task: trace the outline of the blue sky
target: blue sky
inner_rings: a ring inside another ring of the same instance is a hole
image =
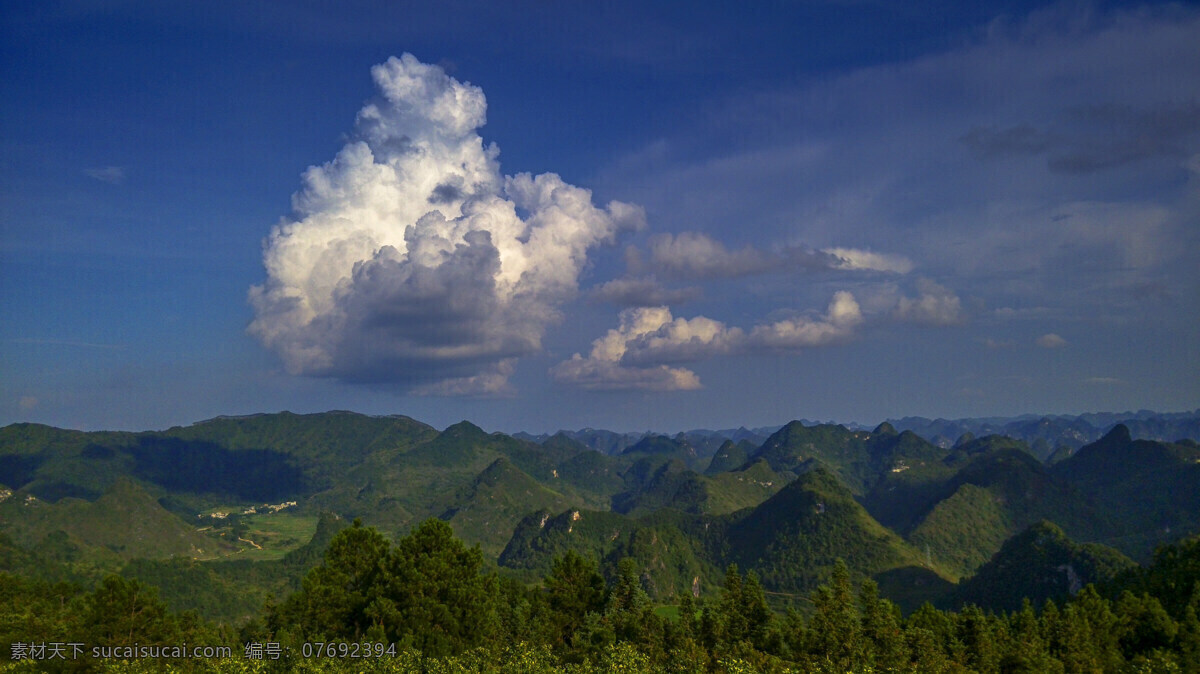
[[[441,427],[465,418],[493,430],[712,428],[779,423],[799,417],[868,423],[906,415],[946,417],[1200,408],[1200,7],[1174,3],[880,2],[702,3],[165,3],[116,0],[3,5],[0,35],[0,423],[34,421],[75,428],[163,428],[223,414],[339,409],[406,414]]]

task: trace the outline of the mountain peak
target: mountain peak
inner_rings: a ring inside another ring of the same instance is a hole
[[[1128,427],[1124,424],[1118,423],[1102,437],[1101,442],[1126,444],[1132,441],[1131,433]]]
[[[879,424],[872,432],[872,434],[881,435],[894,435],[898,434],[897,429],[888,422],[886,421]]]
[[[442,433],[454,437],[486,436],[487,434],[484,430],[468,421],[463,420],[446,428]]]

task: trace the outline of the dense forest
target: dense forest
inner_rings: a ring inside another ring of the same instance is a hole
[[[485,570],[481,550],[464,545],[445,522],[432,518],[392,545],[380,532],[357,522],[334,535],[319,563],[307,571],[299,591],[264,605],[260,614],[237,629],[203,620],[193,612],[171,613],[151,585],[113,575],[87,593],[74,583],[49,583],[0,572],[0,639],[9,651],[0,671],[255,671],[544,672],[1200,672],[1200,537],[1160,548],[1150,566],[1128,570],[1103,586],[1088,585],[1068,600],[1035,606],[1027,600],[1015,611],[992,612],[970,605],[959,611],[943,611],[926,604],[905,618],[870,579],[855,587],[845,564],[836,562],[830,581],[810,594],[806,611],[772,612],[758,576],[729,567],[718,595],[701,600],[683,592],[676,605],[654,605],[632,559],[621,560],[616,578],[605,580],[596,560],[571,552],[554,559],[551,570],[539,583],[528,585]],[[230,647],[224,658],[121,657],[121,649],[135,644],[153,656],[183,644]],[[116,646],[117,657],[98,661],[89,655]],[[66,659],[46,659],[57,648]]]

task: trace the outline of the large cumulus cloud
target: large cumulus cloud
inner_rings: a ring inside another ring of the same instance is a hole
[[[265,282],[249,291],[256,317],[248,330],[281,357],[290,373],[390,384],[410,391],[439,394],[497,393],[505,389],[516,358],[539,351],[546,327],[559,318],[558,306],[575,293],[589,248],[611,240],[620,229],[641,227],[644,217],[639,207],[614,201],[601,209],[592,204],[590,191],[567,184],[557,174],[503,176],[495,144],[486,146],[476,130],[486,122],[486,100],[481,89],[447,76],[442,69],[405,54],[371,69],[380,97],[360,110],[352,138],[331,162],[307,169],[301,190],[293,197],[294,217],[277,224],[264,244]]]

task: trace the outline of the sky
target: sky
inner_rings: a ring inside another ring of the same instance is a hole
[[[502,3],[349,1],[164,3],[138,0],[11,2],[0,2],[0,424],[27,421],[81,429],[160,429],[222,415],[339,409],[411,416],[440,428],[466,418],[488,430],[541,432],[585,427],[660,431],[780,424],[797,417],[868,424],[909,415],[951,417],[1200,409],[1200,5],[1192,3],[871,1]]]

